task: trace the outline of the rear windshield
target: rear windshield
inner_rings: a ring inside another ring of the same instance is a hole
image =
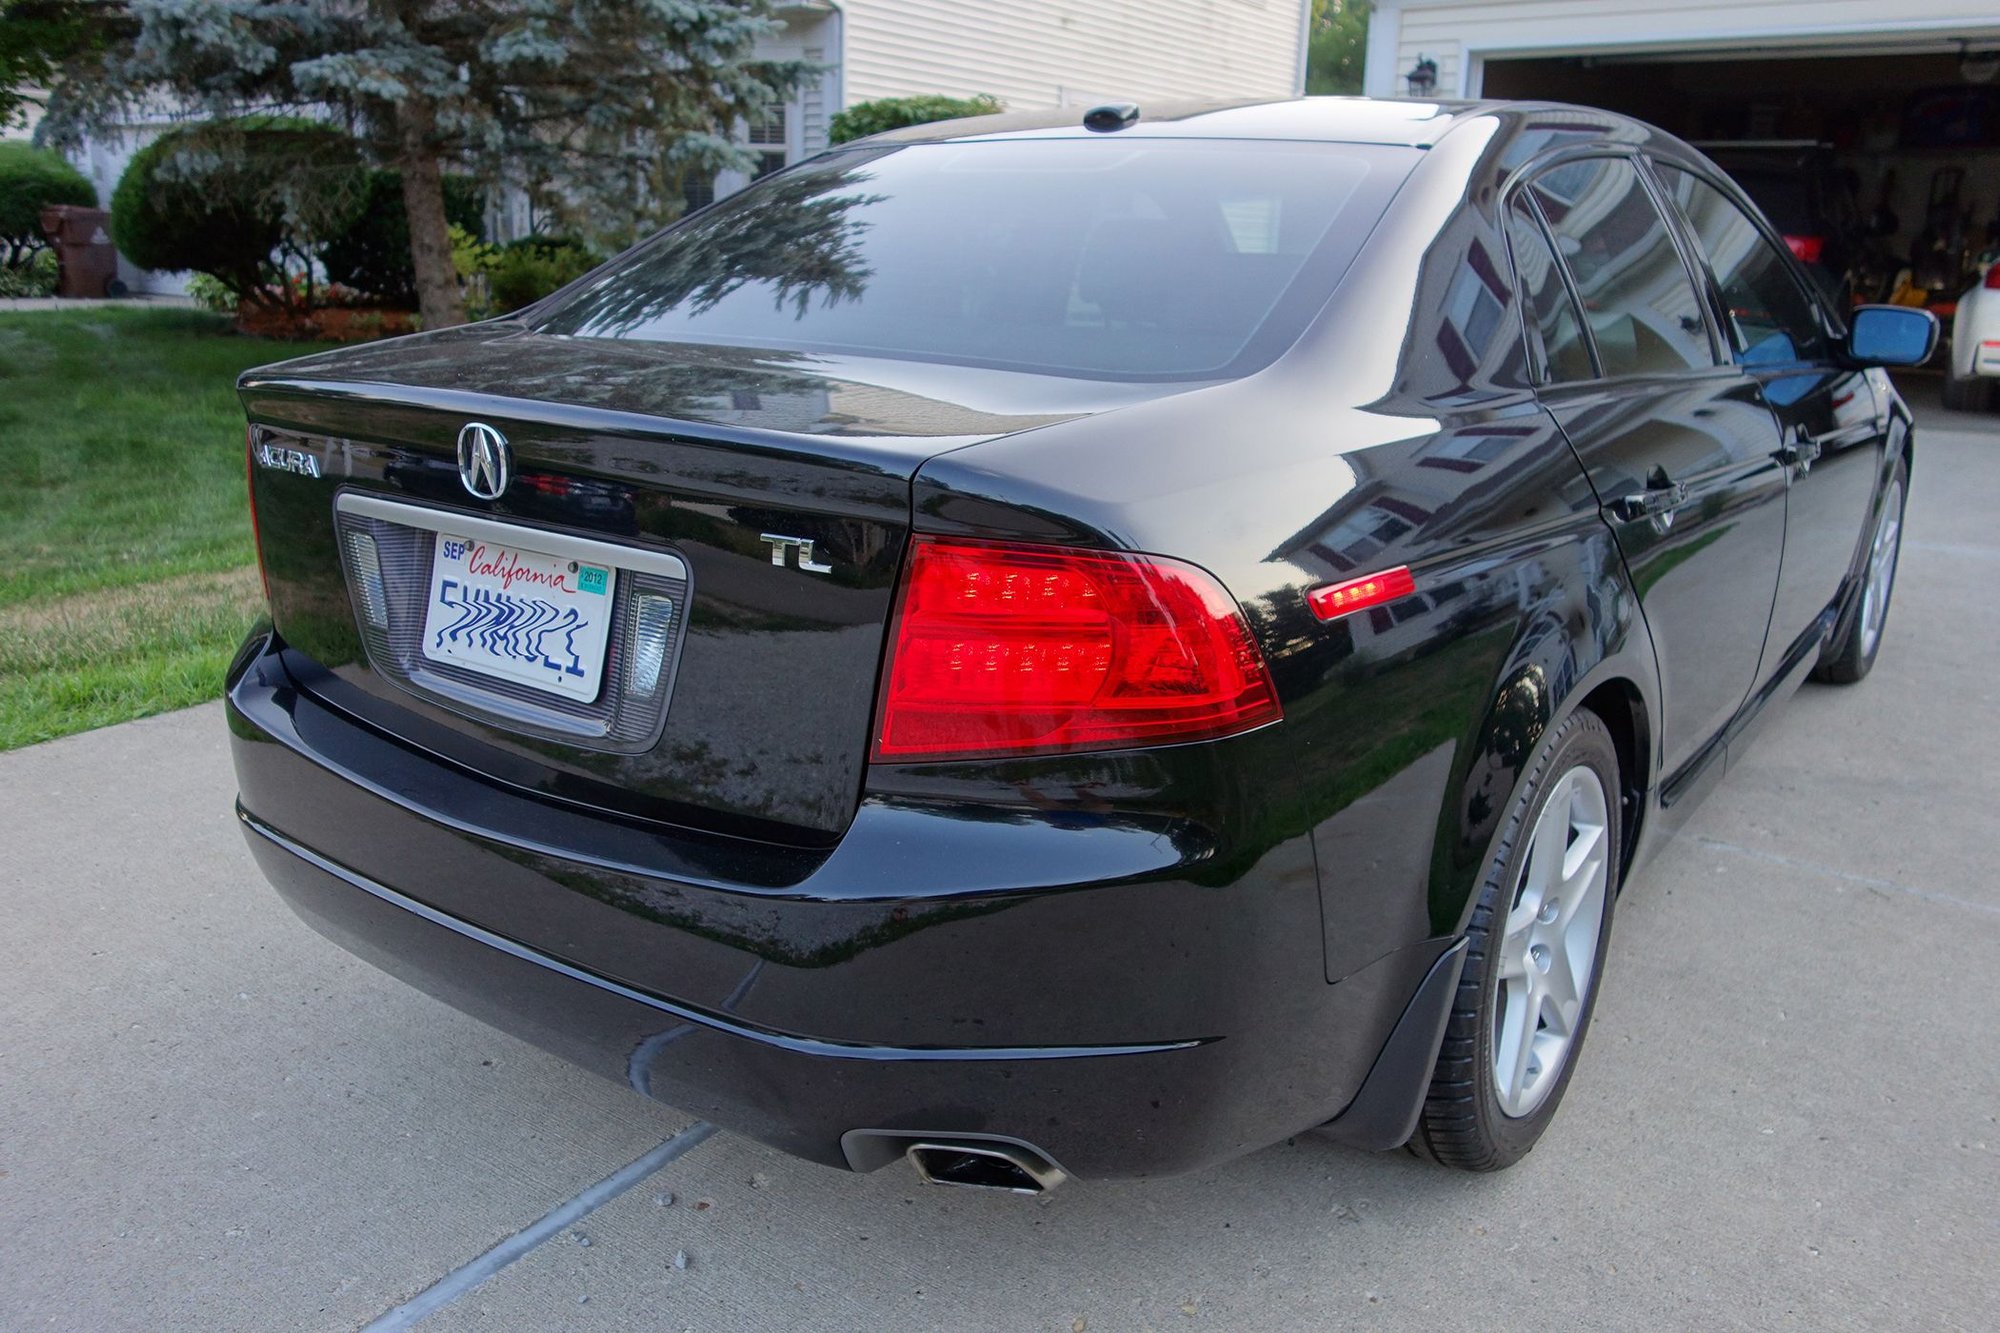
[[[837,152],[759,182],[665,232],[612,265],[534,319],[539,332],[577,337],[724,344],[978,364],[1100,378],[1193,379],[1248,373],[1284,350],[1323,303],[1415,158],[1413,150],[1319,143],[1105,139],[947,143]]]

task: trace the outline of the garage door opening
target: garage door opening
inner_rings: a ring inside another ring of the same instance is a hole
[[[1832,54],[1809,52],[1761,54],[1755,60],[1698,50],[1485,60],[1481,71],[1480,96],[1548,99],[1598,106],[1642,118],[1698,144],[1735,143],[1736,149],[1716,154],[1794,242],[1802,257],[1840,243],[1853,252],[1834,279],[1848,299],[1926,304],[1948,320],[1957,296],[1979,278],[1984,260],[2000,251],[2000,82],[1975,81],[2000,71],[2000,60],[1982,61],[1980,52],[2000,52],[2000,31],[1964,46],[1928,42],[1936,50]]]

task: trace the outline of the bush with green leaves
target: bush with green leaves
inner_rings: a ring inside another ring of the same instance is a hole
[[[401,174],[393,170],[366,169],[359,177],[350,214],[326,239],[319,252],[328,279],[396,308],[409,310],[418,302]],[[483,231],[483,208],[479,190],[469,178],[450,174],[444,177],[445,208],[449,223],[476,237]]]
[[[134,105],[166,104],[213,116],[238,116],[270,107],[315,107],[361,139],[369,164],[400,169],[410,200],[411,255],[423,319],[433,329],[463,322],[463,293],[452,267],[442,176],[454,170],[560,197],[579,222],[616,239],[631,236],[677,211],[681,198],[665,184],[685,175],[754,169],[758,158],[729,128],[784,99],[814,71],[804,61],[764,59],[759,50],[783,28],[771,0],[369,0],[133,0],[102,4],[110,34],[96,56],[68,62],[39,131],[53,143],[71,144],[124,118]]]
[[[455,224],[451,229],[453,259],[470,319],[484,319],[510,314],[545,297],[596,267],[602,260],[595,250],[578,238],[562,236],[533,236],[505,244],[487,243]]]
[[[24,263],[17,265],[0,265],[0,299],[19,298],[40,298],[54,295],[58,284],[59,267],[56,255],[52,249],[43,249],[33,253]]]
[[[232,313],[237,309],[238,301],[236,294],[220,281],[205,273],[195,273],[186,282],[186,293],[196,307],[216,313]]]
[[[362,146],[335,126],[304,119],[262,116],[186,125],[169,131],[136,154],[113,195],[113,236],[127,257],[144,268],[201,273],[226,292],[230,309],[239,301],[304,313],[324,304],[364,298],[401,309],[416,304],[416,295],[401,176],[363,165]],[[469,180],[447,176],[444,195],[453,222],[475,236],[481,227],[481,201]]]
[[[289,306],[312,301],[312,286],[287,282],[288,274],[311,273],[316,245],[352,215],[360,171],[356,143],[332,125],[292,118],[260,116],[187,125],[167,131],[134,155],[112,195],[112,235],[121,252],[140,268],[204,273],[214,277],[239,298],[258,304]]]
[[[26,266],[46,244],[40,225],[40,212],[46,206],[66,204],[95,207],[97,200],[92,183],[57,153],[37,149],[24,142],[0,141],[0,264],[12,269]]]
[[[985,94],[964,98],[928,94],[906,97],[877,99],[850,107],[835,116],[829,125],[829,142],[836,144],[899,128],[958,118],[994,114],[1004,110],[1003,104],[995,97]]]
[[[1371,12],[1374,6],[1371,0],[1315,0],[1308,26],[1307,79],[1305,91],[1310,95],[1338,94],[1347,95],[1362,93]]]
[[[487,289],[494,314],[507,314],[534,303],[589,272],[601,262],[600,257],[581,241],[567,237],[531,237],[502,246],[486,264]]]

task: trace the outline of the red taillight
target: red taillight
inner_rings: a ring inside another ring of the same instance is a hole
[[[900,592],[874,750],[877,759],[937,759],[1122,748],[1222,737],[1276,720],[1282,715],[1268,670],[1237,605],[1213,577],[1194,566],[1161,557],[991,543],[959,542],[919,537],[913,542]]]
[[[1824,238],[1820,236],[1792,236],[1788,235],[1783,238],[1795,257],[1804,263],[1816,263],[1820,261],[1824,246]]]
[[[1407,597],[1415,591],[1414,579],[1407,567],[1396,568],[1313,589],[1306,594],[1309,606],[1320,619],[1329,621],[1362,609]]]
[[[2000,290],[2000,262],[1996,262],[1987,268],[1983,281],[1983,286],[1987,289]]]
[[[253,545],[267,608],[271,602],[269,580],[262,551],[261,532],[256,503],[255,488],[255,426],[247,426],[245,455],[246,485],[253,539]]]

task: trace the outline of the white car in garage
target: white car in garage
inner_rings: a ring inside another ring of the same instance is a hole
[[[1960,297],[1953,322],[1949,354],[1946,360],[1943,405],[1953,410],[1980,411],[1993,407],[1996,397],[1995,383],[2000,383],[2000,258],[1989,257],[1981,280]]]

